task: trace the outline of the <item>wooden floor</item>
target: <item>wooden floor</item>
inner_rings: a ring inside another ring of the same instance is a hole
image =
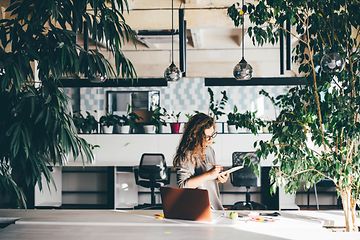
[[[230,219],[227,211],[214,213],[213,221],[209,223],[156,218],[156,214],[161,214],[162,210],[151,210],[145,211],[141,210],[125,211],[101,210],[0,210],[0,222],[9,219],[19,219],[14,223],[0,230],[0,240],[40,240],[44,239],[57,240],[63,239],[68,240],[102,240],[115,239],[120,240],[127,239],[131,240],[142,239],[156,240],[163,239],[177,240],[184,239],[188,240],[199,239],[249,239],[253,240],[260,239],[270,240],[275,239],[300,239],[304,240],[319,239],[349,239],[353,240],[360,239],[360,233],[348,233],[334,232],[322,226],[338,226],[343,224],[342,212],[338,211],[283,211],[279,217],[249,217],[249,212],[252,216],[257,212],[239,211],[240,218],[235,221]]]

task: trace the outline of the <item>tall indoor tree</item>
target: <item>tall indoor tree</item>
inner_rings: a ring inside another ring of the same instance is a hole
[[[0,196],[10,196],[15,199],[18,206],[26,206],[26,193],[32,191],[37,182],[42,189],[41,176],[44,175],[49,184],[52,180],[48,165],[61,165],[67,160],[69,155],[89,161],[93,160],[92,147],[85,140],[78,136],[74,126],[67,96],[58,87],[62,85],[59,80],[65,76],[72,76],[124,78],[135,78],[136,74],[133,65],[122,53],[121,48],[126,41],[135,41],[135,34],[126,23],[123,16],[124,11],[128,11],[127,0],[10,0],[1,3],[6,8],[5,18],[0,20],[0,183]],[[115,61],[115,67],[97,50],[87,50],[83,45],[76,41],[78,35],[85,33],[95,42],[100,42],[113,54]]]
[[[293,53],[293,62],[299,65],[298,71],[307,81],[306,85],[293,87],[285,94],[271,99],[281,111],[271,126],[272,138],[268,141],[261,141],[256,144],[258,155],[265,158],[271,154],[275,155],[274,166],[271,176],[276,185],[284,185],[289,192],[296,192],[303,183],[309,188],[322,179],[329,179],[333,182],[342,201],[347,231],[358,231],[356,220],[356,206],[360,199],[360,157],[359,153],[360,127],[360,73],[359,69],[360,21],[358,12],[360,5],[359,0],[304,0],[292,1],[260,0],[247,4],[242,10],[240,4],[236,3],[228,8],[228,13],[236,26],[241,22],[241,14],[246,13],[253,25],[247,30],[254,44],[276,43],[279,38],[281,32],[291,34],[295,39]],[[286,20],[290,22],[291,28],[289,33],[285,27]]]

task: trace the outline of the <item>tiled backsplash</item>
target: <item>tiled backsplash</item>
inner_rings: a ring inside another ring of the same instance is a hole
[[[209,95],[203,78],[185,78],[180,81],[169,83],[167,87],[130,87],[102,88],[86,88],[74,89],[66,88],[65,91],[72,101],[72,106],[74,110],[88,111],[95,115],[99,117],[105,113],[106,109],[106,91],[135,91],[160,90],[160,105],[170,111],[182,111],[181,122],[186,120],[184,113],[191,113],[195,110],[204,112],[208,112],[209,100]],[[275,119],[275,110],[273,105],[270,100],[259,94],[259,90],[263,89],[268,92],[272,96],[277,96],[287,91],[289,87],[285,86],[215,86],[210,88],[213,90],[215,100],[220,100],[221,96],[221,91],[226,90],[229,99],[224,112],[231,112],[235,104],[241,113],[247,110],[257,111],[257,116],[267,119]],[[226,121],[228,117],[222,116],[219,121]],[[95,114],[94,111],[98,112]]]

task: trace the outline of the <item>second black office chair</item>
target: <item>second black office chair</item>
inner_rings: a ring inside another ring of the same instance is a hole
[[[160,188],[161,186],[168,185],[170,181],[170,171],[171,169],[167,167],[164,155],[160,153],[144,153],[141,158],[139,167],[134,168],[135,178],[136,184],[146,188],[151,188],[151,204],[140,205],[135,208],[155,208],[157,207],[155,199],[155,188]]]
[[[264,210],[268,208],[264,205],[250,200],[250,187],[257,187],[257,183],[258,179],[256,175],[253,171],[251,167],[244,166],[244,168],[237,171],[231,174],[231,182],[233,186],[239,187],[246,186],[246,200],[237,202],[233,205],[232,209],[237,210],[249,209],[250,210]],[[234,152],[232,155],[232,167],[244,165],[244,159],[249,158],[252,163],[259,163],[259,159],[255,153],[249,152]]]

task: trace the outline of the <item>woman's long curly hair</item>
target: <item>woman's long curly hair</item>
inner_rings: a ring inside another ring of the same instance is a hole
[[[179,166],[181,162],[185,161],[190,158],[193,164],[197,165],[199,160],[205,160],[206,138],[204,131],[212,127],[215,127],[215,123],[213,118],[203,113],[198,113],[191,117],[185,126],[184,132],[180,141],[173,163],[174,166]]]

